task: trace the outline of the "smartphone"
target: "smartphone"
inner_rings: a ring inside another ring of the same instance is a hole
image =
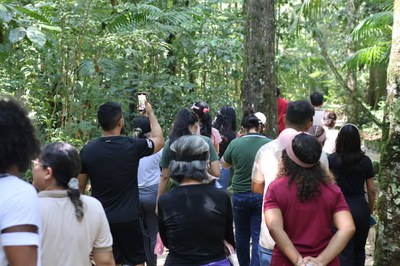
[[[142,92],[138,93],[138,109],[140,112],[144,112],[145,110],[146,94],[145,92]]]

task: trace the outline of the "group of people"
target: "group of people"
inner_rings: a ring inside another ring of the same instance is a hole
[[[360,134],[356,126],[347,123],[339,130],[335,129],[336,113],[327,111],[315,119],[316,110],[309,101],[281,102],[280,135],[273,140],[263,135],[266,117],[248,108],[244,111],[239,132],[236,126],[236,110],[229,106],[223,106],[212,120],[208,104],[201,101],[178,111],[168,139],[164,141],[163,132],[148,101],[145,105],[145,113],[132,121],[133,132],[131,136],[120,135],[125,123],[121,105],[111,101],[98,108],[97,118],[102,130],[102,136],[87,143],[80,152],[68,143],[49,143],[41,149],[28,115],[19,103],[11,99],[0,99],[0,265],[145,265],[158,265],[154,247],[161,243],[169,250],[165,265],[231,266],[226,253],[226,245],[235,248],[240,265],[364,265],[366,240],[369,228],[370,215],[374,209],[375,193],[371,160],[361,151]],[[17,178],[32,166],[32,185]],[[312,126],[317,118],[324,124]],[[84,196],[90,182],[90,196]],[[328,136],[334,137],[333,144],[328,141]],[[365,197],[364,184],[367,189],[368,202]]]

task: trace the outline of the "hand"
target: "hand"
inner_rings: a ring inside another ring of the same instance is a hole
[[[149,117],[152,113],[153,115],[153,110],[151,105],[147,100],[145,103],[146,116]]]
[[[306,266],[324,266],[322,262],[319,261],[317,257],[305,257],[303,260],[303,265]]]

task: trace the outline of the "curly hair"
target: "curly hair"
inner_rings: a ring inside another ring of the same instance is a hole
[[[295,154],[303,163],[314,164],[314,166],[307,168],[302,167],[298,165],[290,159],[285,149],[283,150],[281,160],[279,161],[278,172],[278,177],[287,176],[289,177],[288,187],[295,181],[297,185],[297,196],[301,202],[316,198],[320,192],[320,184],[327,184],[332,182],[332,178],[323,170],[320,164],[319,159],[321,155],[321,146],[315,137],[303,133],[296,136],[293,140],[292,144],[293,151]]]
[[[336,123],[337,117],[336,113],[332,111],[326,110],[328,111],[325,111],[322,121],[324,126],[325,126],[329,128],[334,128]]]
[[[40,145],[35,133],[35,130],[29,118],[27,112],[19,103],[12,99],[2,98],[0,102],[0,173],[4,173],[10,170],[11,167],[16,166],[19,172],[25,172],[30,167],[32,159],[36,158],[40,151]]]

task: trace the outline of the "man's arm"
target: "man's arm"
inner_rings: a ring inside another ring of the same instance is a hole
[[[150,122],[151,132],[151,138],[150,138],[153,142],[155,146],[154,149],[153,154],[158,152],[164,145],[164,139],[161,127],[157,119],[154,114],[153,110],[150,103],[146,101],[145,107],[146,109],[146,114],[148,117]]]
[[[11,266],[37,266],[38,250],[37,246],[4,246],[4,250],[9,264]]]
[[[93,257],[94,263],[95,261],[96,266],[115,266],[115,263],[112,251],[108,251],[98,252],[93,251],[92,255]]]
[[[231,165],[225,161],[223,157],[222,157],[220,161],[223,168],[226,169],[231,167]]]
[[[89,179],[87,174],[81,173],[81,175],[80,173],[78,177],[79,183],[80,194],[81,193],[83,195],[85,194],[85,190],[88,182],[88,178]]]
[[[251,176],[252,181],[251,186],[253,192],[259,194],[263,195],[264,194],[265,182],[265,178],[263,174],[261,169],[262,153],[259,148],[259,150],[256,155],[252,170],[252,178]]]
[[[218,161],[217,160],[210,163],[210,168],[208,169],[207,170],[209,174],[213,176],[218,177],[220,176],[220,166]]]
[[[258,183],[253,180],[252,179],[251,187],[253,192],[259,194],[263,195],[264,194],[265,182],[259,183]]]

